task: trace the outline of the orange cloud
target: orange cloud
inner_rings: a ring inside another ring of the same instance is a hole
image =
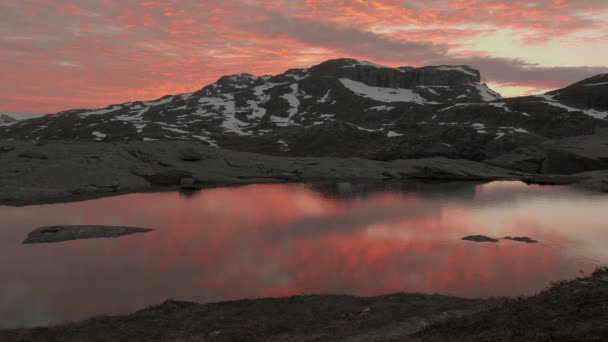
[[[466,62],[480,69],[488,81],[540,88],[561,86],[607,68],[599,57],[605,45],[608,3],[601,0],[565,0],[513,1],[493,0],[413,1],[405,3],[397,0],[299,0],[263,2],[236,0],[202,2],[193,0],[172,1],[60,0],[54,2],[35,0],[27,2],[4,2],[0,4],[0,83],[9,86],[0,87],[0,111],[51,112],[77,107],[100,107],[113,103],[156,98],[167,94],[194,91],[226,74],[245,72],[273,74],[295,67],[306,67],[330,58],[352,57],[375,61],[392,66]],[[581,54],[574,62],[566,56],[560,59],[557,52],[581,49],[581,43],[587,49],[598,48],[598,54]],[[516,60],[497,45],[503,38],[498,33],[512,35],[511,49],[520,60]],[[520,70],[507,74],[499,71],[505,67]],[[537,49],[550,44],[549,50]],[[555,75],[549,83],[547,74]],[[577,69],[577,65],[594,67]]]

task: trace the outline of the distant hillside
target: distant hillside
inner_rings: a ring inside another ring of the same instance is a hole
[[[277,76],[258,76],[243,74],[226,76],[194,93],[165,96],[153,101],[138,101],[113,105],[100,109],[76,109],[17,123],[0,129],[0,138],[35,140],[87,140],[110,141],[139,140],[189,140],[230,149],[282,155],[360,157],[382,160],[434,156],[480,160],[494,157],[523,146],[533,146],[547,140],[594,133],[597,126],[603,126],[608,115],[606,86],[602,75],[544,95],[504,99],[480,81],[480,72],[468,66],[431,66],[419,68],[406,67],[392,68],[354,59],[335,59],[304,69],[291,69]]]

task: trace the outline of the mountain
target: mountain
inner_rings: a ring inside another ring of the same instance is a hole
[[[189,140],[229,149],[279,155],[359,157],[382,160],[436,156],[482,160],[495,157],[524,146],[533,146],[547,140],[594,133],[597,127],[605,126],[608,112],[604,74],[543,95],[505,99],[480,82],[480,72],[468,66],[438,66],[393,68],[353,59],[335,59],[304,69],[291,69],[280,75],[264,76],[241,74],[226,76],[194,93],[166,96],[153,101],[139,101],[113,105],[100,109],[75,109],[20,122],[0,129],[0,138],[35,140],[87,140],[110,141],[166,139],[175,140]]]
[[[11,116],[7,114],[0,113],[0,127],[11,125],[17,122],[17,120]]]

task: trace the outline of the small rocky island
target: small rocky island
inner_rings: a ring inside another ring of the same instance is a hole
[[[72,240],[99,238],[115,238],[131,234],[151,232],[155,229],[116,226],[50,226],[48,227],[42,227],[35,230],[28,234],[27,238],[23,242],[23,244],[31,244],[54,243]]]

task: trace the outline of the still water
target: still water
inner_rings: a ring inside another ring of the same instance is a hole
[[[338,294],[373,295],[404,291],[475,297],[527,295],[537,292],[552,282],[592,271],[596,266],[608,264],[608,196],[579,192],[568,188],[531,186],[516,182],[497,182],[485,184],[419,184],[370,190],[367,186],[349,184],[319,185],[255,185],[236,188],[211,189],[187,196],[177,193],[135,194],[80,202],[20,207],[0,206],[0,327],[41,325],[86,318],[94,315],[128,313],[169,299],[208,302],[245,298],[302,294]],[[156,228],[154,232],[126,236],[116,239],[96,239],[37,245],[21,245],[28,232],[40,226],[69,224],[122,225]],[[480,234],[494,237],[528,236],[538,240],[538,245],[502,240],[498,244],[461,241],[462,236]]]

